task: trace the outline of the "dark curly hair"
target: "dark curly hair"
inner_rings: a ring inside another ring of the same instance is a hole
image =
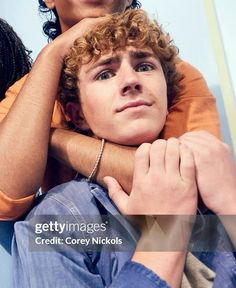
[[[160,61],[165,77],[167,85],[167,90],[168,108],[172,103],[173,99],[177,96],[180,88],[180,80],[182,79],[182,75],[176,70],[176,61],[178,53],[178,48],[171,42],[169,35],[163,31],[161,26],[155,21],[150,20],[144,10],[138,9],[140,10],[129,10],[124,13],[119,14],[115,14],[109,17],[108,20],[100,24],[92,31],[89,32],[83,37],[78,38],[74,43],[68,55],[64,61],[64,66],[62,72],[58,96],[60,102],[64,108],[68,102],[79,102],[79,88],[77,85],[78,80],[77,77],[81,65],[88,63],[93,60],[96,61],[101,55],[130,46],[137,48],[141,48],[150,47],[155,55]]]
[[[9,87],[22,77],[29,72],[30,68],[31,68],[32,60],[30,56],[31,51],[25,48],[21,40],[10,25],[4,20],[0,18],[0,40],[1,38],[0,45],[0,101],[4,99],[5,93]]]
[[[48,37],[48,41],[53,40],[58,36],[61,34],[61,29],[59,21],[59,18],[56,9],[51,10],[47,8],[46,4],[45,4],[44,0],[38,0],[39,6],[39,10],[42,14],[46,14],[47,20],[43,25],[43,30],[44,34]],[[141,3],[137,0],[133,0],[131,4],[128,8],[134,9],[139,8],[141,7]]]

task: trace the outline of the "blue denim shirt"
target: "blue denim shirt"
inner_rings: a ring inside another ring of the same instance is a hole
[[[74,180],[56,187],[49,191],[42,201],[34,207],[27,217],[25,221],[20,221],[15,224],[15,233],[12,245],[12,249],[14,278],[14,287],[20,288],[75,287],[93,287],[97,288],[101,287],[120,288],[126,287],[135,288],[169,287],[163,279],[144,266],[131,260],[133,251],[120,252],[103,250],[91,253],[88,251],[76,251],[73,249],[67,249],[60,252],[56,251],[30,251],[29,246],[30,239],[35,236],[29,223],[31,219],[38,215],[70,215],[74,217],[91,214],[96,215],[102,214],[121,215],[108,197],[107,191],[96,184],[87,182],[83,180],[77,181]],[[236,287],[236,266],[235,259],[232,253],[228,252],[220,252],[216,253],[199,253],[195,255],[205,264],[216,272],[216,276],[214,282],[214,287],[219,288],[226,287],[231,288]],[[131,237],[136,238],[135,232],[127,221],[127,233],[130,233]]]

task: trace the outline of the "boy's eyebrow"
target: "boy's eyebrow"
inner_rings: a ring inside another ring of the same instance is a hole
[[[95,69],[100,66],[110,65],[114,63],[116,63],[120,61],[120,57],[118,56],[113,56],[109,57],[105,59],[101,60],[97,62],[89,68],[86,72],[86,73],[90,72],[90,71]]]
[[[154,54],[154,53],[147,51],[139,50],[141,51],[130,51],[130,54],[131,58],[138,59],[148,58],[150,57],[157,58]]]
[[[89,68],[88,69],[86,72],[87,73],[97,68],[98,67],[103,66],[110,65],[114,63],[118,63],[120,60],[120,56],[118,55],[114,56],[111,56],[107,58],[103,59],[99,61],[99,60]],[[140,50],[136,51],[130,51],[129,54],[131,58],[136,59],[142,59],[151,57],[156,59],[157,58],[154,54],[154,53],[147,51]]]

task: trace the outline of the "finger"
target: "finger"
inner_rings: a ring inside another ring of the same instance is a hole
[[[117,181],[117,180],[112,177],[108,176],[107,176],[103,179],[106,185],[107,185],[109,196],[114,203],[122,214],[127,214],[126,212],[127,202],[129,197],[124,191],[120,185]]]
[[[217,138],[206,131],[192,131],[194,132],[190,132],[186,133],[179,138],[180,142],[182,142],[187,140],[190,142],[195,143],[195,145],[199,145],[202,147],[207,147],[221,143],[221,141]]]
[[[180,154],[180,172],[181,178],[185,181],[195,181],[196,177],[196,171],[193,153],[192,152],[186,145],[182,144],[181,144],[179,148]]]
[[[166,172],[170,177],[179,176],[180,176],[180,156],[179,145],[180,147],[179,140],[176,138],[171,138],[167,140],[167,143],[165,157],[165,162]]]
[[[150,152],[151,144],[147,143],[143,143],[145,144],[140,145],[138,149],[136,150],[134,164],[134,181],[139,180],[137,179],[142,179],[143,176],[147,174],[149,170],[150,160]]]
[[[165,172],[165,162],[166,144],[166,140],[160,139],[158,140],[157,140],[151,145],[150,156],[150,171],[148,172],[156,173],[160,174]]]
[[[201,139],[194,139],[191,137],[186,137],[185,139],[180,141],[181,145],[188,148],[192,152],[194,159],[196,165],[198,165],[199,157],[205,159],[204,161],[210,159],[210,150],[206,143],[203,143]]]

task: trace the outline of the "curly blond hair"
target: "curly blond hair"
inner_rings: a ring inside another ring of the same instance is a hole
[[[155,21],[149,19],[146,12],[140,9],[136,10],[129,10],[124,13],[107,16],[107,19],[92,30],[83,37],[78,38],[74,43],[68,55],[64,60],[64,66],[62,71],[59,92],[59,101],[63,107],[69,102],[79,102],[79,88],[77,85],[78,73],[81,65],[94,61],[100,58],[100,56],[116,50],[131,46],[139,49],[147,47],[151,48],[154,54],[160,60],[167,84],[167,90],[168,106],[170,106],[179,89],[179,83],[182,77],[176,70],[176,60],[178,53],[178,48],[171,42],[169,35],[163,31],[161,26]]]

